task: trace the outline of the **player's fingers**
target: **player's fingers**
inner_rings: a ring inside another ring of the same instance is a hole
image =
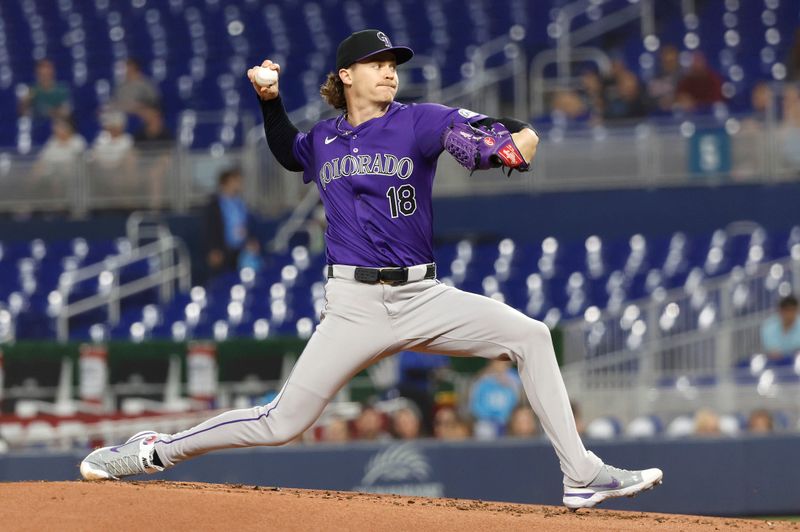
[[[269,59],[265,59],[260,66],[263,67],[268,67],[274,63],[270,60]]]
[[[276,72],[280,73],[281,68],[279,64],[275,63],[273,63],[270,67],[271,69],[276,71]]]

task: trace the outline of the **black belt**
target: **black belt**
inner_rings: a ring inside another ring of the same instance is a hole
[[[373,284],[377,283],[392,284],[402,284],[408,281],[408,267],[388,268],[380,268],[356,267],[354,273],[354,280],[364,283]],[[436,263],[426,264],[427,268],[423,279],[436,279]],[[328,265],[328,278],[333,278],[334,274],[332,265]]]

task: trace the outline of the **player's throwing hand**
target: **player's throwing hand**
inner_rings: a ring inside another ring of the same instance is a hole
[[[261,99],[265,101],[271,100],[277,98],[279,91],[279,84],[277,79],[272,83],[261,85],[256,78],[256,75],[259,68],[265,68],[274,71],[279,76],[281,68],[279,64],[275,63],[268,59],[265,59],[260,66],[257,65],[247,70],[247,76],[256,92]]]

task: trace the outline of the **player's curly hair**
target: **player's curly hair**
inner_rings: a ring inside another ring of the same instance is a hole
[[[329,72],[326,81],[320,86],[320,94],[325,101],[334,108],[342,110],[346,109],[346,102],[343,83],[338,74],[334,72]]]

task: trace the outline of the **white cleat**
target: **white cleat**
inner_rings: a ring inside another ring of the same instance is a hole
[[[122,477],[146,473],[150,474],[164,470],[163,468],[153,464],[153,456],[156,442],[162,435],[152,431],[144,431],[136,434],[123,444],[116,446],[99,448],[88,455],[80,464],[80,473],[85,480],[106,480],[111,479],[118,480]]]
[[[662,482],[663,472],[659,469],[655,468],[638,471],[630,471],[607,465],[603,465],[597,477],[589,484],[583,487],[564,486],[563,502],[566,507],[572,510],[592,507],[609,498],[624,497],[632,497],[643,491],[651,489]]]

